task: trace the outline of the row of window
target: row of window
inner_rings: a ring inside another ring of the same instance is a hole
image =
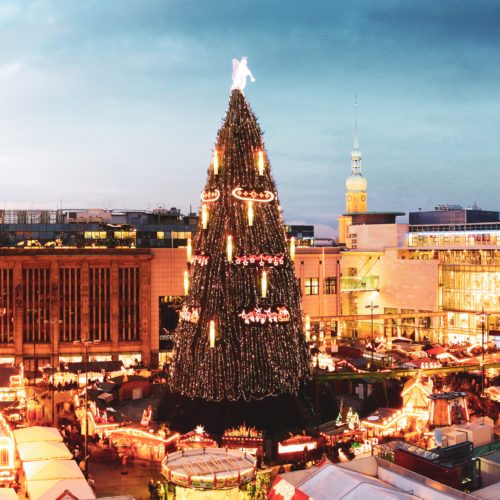
[[[318,295],[320,288],[320,279],[317,277],[310,277],[304,279],[304,295]],[[324,287],[323,289],[323,293],[328,294],[337,294],[337,281],[336,277],[325,277],[323,283]]]

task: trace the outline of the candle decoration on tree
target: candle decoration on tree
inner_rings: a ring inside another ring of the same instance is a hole
[[[296,243],[295,238],[293,235],[290,239],[290,257],[293,262],[295,258],[295,253]]]
[[[213,164],[213,171],[214,175],[218,175],[219,173],[219,157],[217,149],[215,149],[213,153],[212,166]]]
[[[254,213],[253,202],[248,200],[247,205],[248,225],[251,226],[253,226],[254,220]]]
[[[188,296],[187,295],[189,294],[189,274],[187,270],[185,271],[184,272],[184,277],[183,281],[184,287],[184,295]]]
[[[261,279],[261,296],[262,298],[266,298],[267,296],[267,285],[268,287],[267,278],[267,273],[264,269],[262,272]]]
[[[202,221],[202,225],[203,229],[207,229],[208,223],[208,208],[206,204],[203,204],[202,207],[202,218],[201,216]]]
[[[209,344],[210,348],[214,348],[215,346],[215,338],[216,334],[215,325],[215,321],[213,320],[211,320],[209,326]]]
[[[259,150],[258,153],[258,171],[260,176],[263,176],[264,174],[264,165],[265,167],[264,159],[264,154],[262,150]]]
[[[232,237],[233,236],[229,235],[227,237],[227,260],[228,262],[232,262],[233,256],[233,246]]]

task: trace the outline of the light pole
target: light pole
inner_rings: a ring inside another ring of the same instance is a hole
[[[87,368],[88,358],[88,345],[100,344],[100,340],[81,339],[82,340],[76,340],[72,343],[76,344],[83,345],[85,350],[84,359],[85,381],[85,403],[84,407],[85,413],[85,425],[84,448],[84,469],[85,477],[87,477],[88,470],[87,468],[88,446],[88,372]]]
[[[372,299],[369,305],[364,306],[371,311],[371,350],[372,348],[371,357],[371,367],[373,370],[374,362],[374,326],[373,319],[374,309],[378,308],[379,306],[374,304]]]

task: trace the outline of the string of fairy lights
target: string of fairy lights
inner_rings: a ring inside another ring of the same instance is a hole
[[[184,291],[186,296],[175,337],[172,384],[174,391],[190,397],[199,397],[209,401],[258,399],[285,393],[296,394],[311,370],[308,351],[304,335],[299,284],[294,273],[295,239],[287,241],[278,196],[258,123],[241,91],[233,89],[224,123],[218,134],[206,185],[201,197],[200,222],[193,241],[189,241],[186,254],[187,268],[184,274]]]

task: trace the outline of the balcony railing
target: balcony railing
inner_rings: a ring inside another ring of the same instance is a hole
[[[350,292],[369,291],[377,291],[379,288],[379,276],[375,275],[367,275],[369,276],[357,277],[342,277],[340,281],[341,292],[346,293]]]

